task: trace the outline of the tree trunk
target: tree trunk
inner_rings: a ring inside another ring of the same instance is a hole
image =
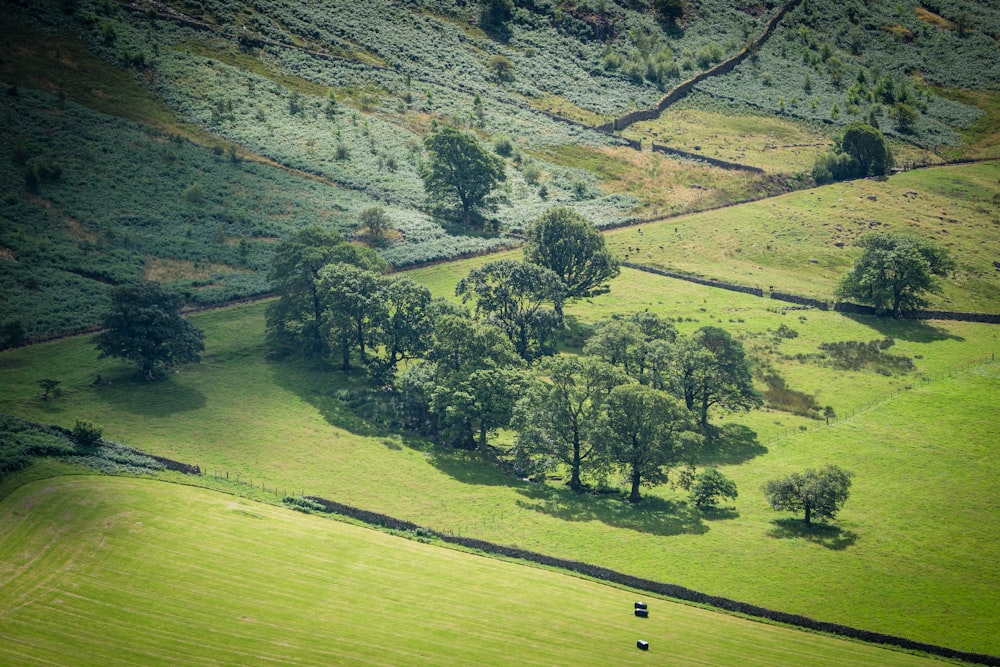
[[[573,455],[571,465],[571,479],[569,483],[570,488],[576,491],[580,491],[582,488],[582,484],[580,476],[581,457],[580,452],[580,444],[578,438],[575,438],[573,445]]]
[[[342,371],[349,371],[351,367],[350,364],[350,347],[345,340],[342,344]]]
[[[811,524],[811,506],[807,504],[804,509],[805,509],[804,523],[808,526],[812,525]]]
[[[634,503],[638,503],[641,499],[640,492],[641,474],[634,466],[631,475],[631,490],[629,498],[629,502]]]
[[[487,429],[485,425],[481,425],[479,429],[479,451],[481,455],[485,458],[487,453]]]

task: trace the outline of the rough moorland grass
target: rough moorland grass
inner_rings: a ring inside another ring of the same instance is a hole
[[[586,170],[596,175],[605,192],[634,194],[641,201],[635,212],[644,219],[702,210],[736,202],[758,199],[767,194],[786,191],[787,187],[766,178],[743,171],[728,171],[702,163],[675,159],[650,151],[639,152],[629,148],[601,148],[577,145],[542,148],[531,152],[543,159],[560,165]],[[614,218],[593,220],[601,227],[615,222]]]
[[[646,639],[656,660],[708,664],[772,665],[933,664],[930,659],[758,623],[664,601],[650,600],[649,619],[632,616],[633,593],[558,573],[475,556],[204,490],[143,480],[84,476],[40,481],[22,487],[0,504],[0,517],[6,527],[0,539],[0,604],[0,662],[25,665],[71,662],[80,665],[139,664],[527,664],[634,664],[637,639]]]
[[[657,120],[640,122],[629,128],[625,135],[636,138],[731,162],[758,167],[775,174],[793,175],[810,171],[817,156],[829,150],[832,145],[829,131],[820,132],[804,123],[772,116],[734,115],[692,108],[680,107],[666,110]]]
[[[705,456],[738,482],[741,496],[731,511],[699,517],[681,493],[665,488],[650,490],[645,503],[631,508],[614,497],[578,497],[559,486],[521,484],[470,456],[383,431],[353,415],[339,396],[362,380],[359,374],[342,375],[315,366],[278,364],[267,361],[263,339],[263,304],[197,315],[195,322],[206,331],[206,359],[158,384],[144,383],[131,368],[110,360],[98,361],[86,336],[0,354],[1,411],[69,426],[79,417],[103,424],[106,436],[163,455],[281,487],[327,497],[429,526],[601,565],[787,611],[975,651],[1000,652],[994,632],[1000,605],[989,588],[969,589],[966,582],[991,581],[998,544],[980,535],[982,518],[970,510],[937,521],[942,509],[990,495],[996,466],[985,454],[995,441],[996,372],[928,383],[864,373],[837,374],[818,365],[774,358],[792,388],[816,392],[843,415],[911,381],[919,387],[826,430],[816,421],[768,411],[725,421],[729,437]],[[785,324],[800,331],[800,337],[779,344],[785,352],[813,349],[823,340],[869,340],[891,334],[899,341],[893,351],[914,357],[920,374],[939,379],[946,369],[999,349],[997,330],[986,325],[886,323],[811,311],[782,315],[771,301],[628,271],[614,283],[611,294],[567,309],[582,322],[646,307],[672,317],[684,316],[683,330],[715,322],[747,337]],[[840,528],[806,533],[765,507],[759,488],[767,478],[832,461],[859,473]],[[440,265],[416,272],[445,292],[465,271]],[[40,376],[62,379],[63,397],[44,403],[34,398]],[[904,415],[910,424],[898,433],[886,427]],[[878,595],[870,595],[869,573],[879,573]],[[923,554],[944,553],[931,571]],[[938,451],[946,444],[954,448],[946,459]],[[936,508],[936,513],[923,517],[916,509]],[[935,484],[923,483],[933,469]],[[90,386],[99,373],[103,384]]]
[[[882,181],[858,180],[793,193],[767,200],[608,233],[608,246],[618,255],[638,263],[668,268],[753,286],[782,290],[832,300],[835,285],[861,251],[853,245],[862,234],[875,231],[915,234],[947,248],[957,261],[958,269],[944,284],[941,296],[931,295],[932,307],[944,310],[970,310],[996,312],[1000,303],[1000,274],[993,265],[1000,242],[1000,210],[995,199],[1000,168],[998,162],[910,171]]]

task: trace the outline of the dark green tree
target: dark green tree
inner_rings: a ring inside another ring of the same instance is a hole
[[[681,20],[684,16],[684,9],[683,0],[654,0],[654,7],[657,13],[663,20],[671,23]]]
[[[584,347],[584,354],[595,356],[610,364],[621,367],[625,372],[634,377],[639,375],[645,360],[645,337],[637,323],[621,318],[614,318],[597,324],[593,335],[588,339]]]
[[[742,345],[725,330],[714,326],[705,326],[694,332],[690,338],[678,341],[675,347],[674,366],[674,384],[676,393],[682,397],[688,409],[696,412],[701,428],[707,428],[709,411],[713,406],[728,411],[747,411],[764,404],[761,395],[754,389],[749,364]]]
[[[879,130],[866,123],[856,121],[847,125],[839,143],[840,150],[858,163],[858,176],[883,176],[891,169],[893,162],[891,151],[887,141]]]
[[[483,457],[488,454],[488,435],[497,429],[509,425],[515,401],[520,397],[525,383],[524,373],[519,368],[502,367],[477,369],[467,374],[456,374],[445,378],[436,386],[431,395],[430,410],[442,418],[443,436],[459,447],[465,442],[473,444]]]
[[[833,520],[848,498],[853,474],[835,465],[828,465],[818,470],[809,469],[802,473],[794,473],[787,477],[769,481],[764,485],[763,490],[772,509],[780,511],[804,512],[804,521],[807,526],[811,524],[813,518]]]
[[[518,403],[514,413],[514,423],[519,432],[515,446],[517,457],[523,464],[548,470],[560,464],[570,469],[569,487],[578,491],[584,489],[581,475],[586,466],[592,466],[600,462],[590,437],[593,426],[598,422],[605,398],[614,387],[629,381],[623,371],[594,357],[579,357],[571,355],[559,355],[543,360],[539,365],[536,378]]]
[[[670,468],[684,462],[693,463],[702,441],[690,412],[675,398],[667,393],[648,386],[636,384],[624,384],[613,388],[606,399],[600,420],[593,436],[595,444],[605,457],[623,469],[630,484],[629,502],[640,502],[640,487],[666,483]]]
[[[554,352],[556,337],[563,324],[561,309],[565,291],[562,281],[551,271],[538,265],[512,260],[498,260],[473,270],[456,285],[456,294],[466,301],[475,298],[476,314],[505,332],[519,355],[529,361]]]
[[[45,378],[38,381],[39,386],[42,390],[40,397],[43,401],[48,401],[51,396],[58,396],[61,392],[58,387],[62,382],[59,380],[49,378]]]
[[[374,340],[379,355],[372,368],[381,379],[390,382],[399,363],[405,360],[417,358],[426,353],[430,345],[433,329],[431,310],[432,297],[429,289],[405,276],[398,275],[382,277],[381,304],[384,312],[378,319],[379,323]]]
[[[503,39],[508,39],[511,33],[508,23],[514,16],[514,7],[513,0],[483,0],[480,15],[480,27],[492,34]]]
[[[491,196],[496,187],[506,180],[503,161],[482,147],[474,137],[453,128],[447,127],[425,139],[425,147],[429,155],[429,159],[421,173],[428,199],[441,206],[459,205],[464,223],[470,226],[474,214],[484,210],[492,210],[496,204],[495,198]]]
[[[615,316],[611,319],[597,325],[595,332],[587,341],[584,347],[585,354],[597,356],[614,365],[620,366],[631,376],[642,383],[664,389],[661,377],[665,371],[663,350],[676,340],[676,331],[671,323],[667,322],[655,314],[644,311],[630,314],[626,317]]]
[[[472,449],[478,446],[485,451],[485,438],[495,429],[509,422],[513,402],[520,395],[521,377],[518,370],[524,365],[506,335],[495,325],[473,320],[466,315],[446,312],[433,318],[434,328],[433,341],[425,361],[410,365],[401,373],[398,382],[401,417],[406,424],[455,447]],[[511,393],[502,392],[504,382],[510,387]]]
[[[488,323],[474,321],[468,317],[454,314],[445,314],[434,319],[434,329],[433,342],[426,358],[436,363],[443,374],[461,374],[484,368],[522,366],[522,361],[509,339],[499,327]]]
[[[100,358],[113,357],[125,359],[138,365],[146,379],[153,380],[162,371],[186,363],[200,361],[200,354],[204,349],[202,332],[178,314],[185,301],[181,296],[164,291],[158,283],[147,282],[116,286],[111,291],[111,307],[102,317],[101,324],[104,331],[94,337],[94,343],[100,354]]]
[[[905,312],[926,306],[927,302],[922,294],[939,291],[940,284],[936,277],[946,275],[956,266],[945,250],[919,238],[899,234],[877,233],[864,236],[857,242],[864,250],[849,272],[843,277],[836,291],[837,297],[857,300],[873,306],[881,313],[888,313],[897,318]]]
[[[368,363],[367,349],[374,343],[375,334],[386,313],[383,297],[383,281],[380,273],[343,262],[334,262],[320,269],[318,288],[321,300],[325,308],[323,318],[326,323],[330,350],[339,350],[343,370],[350,370],[351,350],[357,350],[363,363]]]
[[[571,209],[559,207],[549,210],[528,227],[525,254],[526,261],[548,268],[556,274],[565,284],[568,298],[580,298],[608,292],[607,282],[620,274],[620,264],[605,247],[605,240],[592,223]]]
[[[716,469],[712,468],[704,471],[696,476],[690,491],[690,495],[697,508],[704,510],[716,507],[719,500],[723,498],[736,499],[738,495],[736,484]]]
[[[285,352],[297,351],[309,356],[323,357],[329,353],[328,336],[329,324],[326,320],[326,308],[319,288],[320,272],[328,264],[341,262],[376,271],[382,271],[386,264],[371,250],[348,243],[339,234],[316,227],[307,227],[285,240],[276,248],[269,277],[279,299],[268,307],[266,315],[269,343]]]

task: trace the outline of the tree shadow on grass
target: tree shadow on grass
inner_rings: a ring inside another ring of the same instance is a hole
[[[774,527],[768,531],[768,535],[780,539],[803,539],[831,550],[843,550],[853,545],[859,536],[852,531],[842,529],[836,526],[824,524],[813,524],[808,526],[800,519],[785,518],[772,521]]]
[[[699,454],[699,462],[703,465],[733,465],[743,463],[753,458],[767,453],[768,449],[758,441],[756,432],[742,424],[732,423],[727,423],[720,426],[710,426],[706,435],[705,442]]]
[[[103,401],[127,412],[145,417],[164,418],[178,413],[199,410],[206,405],[206,397],[201,391],[171,376],[159,380],[149,381],[142,378],[140,374],[133,372],[100,377],[93,386],[96,395]]]
[[[506,473],[497,466],[483,461],[482,456],[478,452],[451,448],[444,446],[434,446],[432,451],[428,455],[428,460],[431,465],[459,482],[466,484],[488,486],[515,486],[527,484]]]
[[[701,510],[701,515],[704,519],[709,521],[724,520],[730,520],[738,518],[740,515],[739,511],[733,507],[709,507]]]
[[[946,330],[931,324],[924,320],[898,319],[849,313],[844,313],[844,316],[860,324],[871,328],[879,332],[882,336],[911,342],[926,343],[947,340],[964,341],[962,337],[953,334]]]
[[[701,519],[701,514],[691,505],[682,501],[668,500],[649,495],[637,504],[630,504],[618,495],[598,495],[577,493],[567,488],[562,489],[539,484],[518,490],[526,498],[516,502],[523,509],[540,512],[564,521],[599,521],[608,525],[654,535],[667,536],[685,534],[704,534],[709,528]]]

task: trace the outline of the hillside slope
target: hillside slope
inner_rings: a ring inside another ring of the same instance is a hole
[[[459,229],[426,204],[420,179],[424,137],[444,124],[464,128],[508,151],[506,202],[488,221],[491,228],[515,231],[552,205],[570,205],[602,226],[619,225],[658,211],[677,213],[749,199],[803,185],[809,158],[768,166],[763,174],[732,172],[633,151],[622,140],[587,128],[634,109],[652,106],[671,87],[739,51],[779,9],[778,3],[695,2],[678,24],[661,21],[644,2],[524,2],[502,26],[481,26],[479,4],[449,1],[348,3],[194,2],[116,4],[107,0],[51,1],[0,7],[9,35],[0,63],[4,141],[0,145],[0,221],[0,289],[19,296],[5,304],[0,323],[18,324],[28,337],[87,327],[104,307],[108,286],[142,277],[166,282],[196,303],[212,303],[267,291],[266,268],[274,242],[306,224],[318,224],[351,234],[363,209],[383,205],[399,232],[398,240],[380,251],[396,267],[471,254],[514,243],[501,233]],[[928,149],[957,154],[989,147],[998,85],[997,17],[986,2],[942,3],[937,14],[911,4],[832,3],[802,2],[743,65],[698,85],[679,111],[711,114],[712,123],[766,127],[765,119],[776,117],[814,138],[806,154],[822,153],[839,126],[858,118],[874,121],[913,159],[938,159]],[[715,147],[709,135],[685,146],[691,152],[753,162],[739,148]],[[668,144],[675,133],[669,112],[656,127],[635,129],[633,136]],[[711,188],[712,196],[691,196],[693,183]]]

